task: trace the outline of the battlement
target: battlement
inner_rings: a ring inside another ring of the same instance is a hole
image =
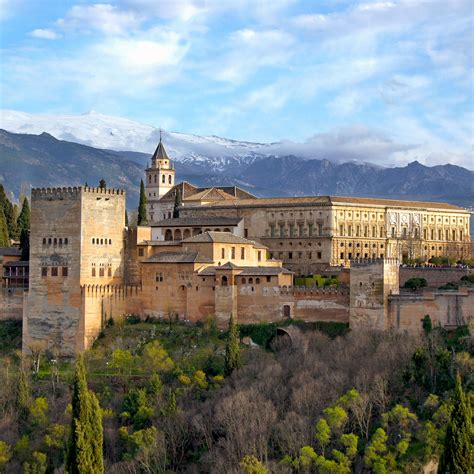
[[[32,200],[39,200],[43,199],[48,200],[70,198],[76,198],[80,197],[82,193],[86,193],[106,195],[124,195],[125,191],[122,189],[91,187],[88,186],[84,187],[69,187],[47,188],[34,188],[31,192]]]
[[[388,258],[371,258],[351,259],[350,264],[351,268],[364,267],[365,267],[378,264],[395,264],[399,265],[400,261],[396,258],[392,258],[386,257]]]

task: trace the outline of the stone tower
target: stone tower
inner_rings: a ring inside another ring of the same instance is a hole
[[[160,141],[152,157],[150,165],[146,170],[146,183],[145,185],[147,201],[147,215],[149,223],[157,222],[163,218],[160,211],[159,200],[169,191],[175,186],[175,170],[167,154],[163,144],[160,131]]]
[[[350,276],[350,313],[349,320],[351,329],[374,329],[383,330],[388,329],[389,325],[388,310],[388,298],[390,294],[399,294],[399,260],[394,258],[386,258],[384,259],[364,259],[351,261]]]
[[[46,348],[59,350],[62,355],[71,355],[88,347],[102,329],[101,315],[88,313],[84,307],[83,291],[86,284],[97,289],[101,287],[112,287],[123,284],[124,260],[125,194],[122,190],[94,188],[62,188],[32,189],[31,201],[30,268],[29,291],[24,305],[23,324],[23,351],[30,351],[34,345],[41,344]]]

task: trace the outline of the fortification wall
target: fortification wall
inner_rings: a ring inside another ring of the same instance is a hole
[[[418,334],[422,332],[422,325],[421,321],[425,315],[429,315],[434,326],[441,326],[447,328],[452,328],[465,323],[474,318],[474,289],[463,288],[456,292],[446,291],[426,292],[421,295],[412,295],[408,294],[388,296],[388,304],[389,324],[390,328],[406,331],[411,334]]]
[[[403,286],[406,281],[411,278],[425,278],[430,288],[437,288],[449,282],[458,282],[464,275],[474,274],[474,269],[445,268],[405,267],[400,267],[400,285]]]
[[[20,288],[1,288],[0,295],[0,320],[21,320],[23,316],[23,301],[25,290]]]

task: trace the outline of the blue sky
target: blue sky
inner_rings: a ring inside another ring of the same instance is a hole
[[[100,3],[77,0],[0,0],[1,56],[0,95],[1,107],[35,113],[62,114],[79,114],[92,109],[105,114],[120,116],[177,131],[255,141],[273,141],[284,139],[324,142],[327,146],[366,147],[369,161],[403,163],[416,159],[427,164],[452,163],[474,168],[473,140],[473,80],[474,4],[473,0],[378,1],[372,2],[267,0],[128,0]]]

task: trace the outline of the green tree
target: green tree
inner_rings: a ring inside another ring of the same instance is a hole
[[[444,451],[440,460],[439,473],[460,474],[472,473],[474,469],[472,433],[472,416],[469,397],[464,394],[461,382],[461,377],[457,375],[452,403],[453,407],[450,420],[447,428],[444,446]]]
[[[127,226],[128,228],[129,224],[128,213],[126,209],[125,212],[125,226]]]
[[[11,448],[6,442],[2,441],[0,441],[0,469],[4,467],[10,460],[12,456],[12,452]]]
[[[146,197],[144,184],[142,179],[140,185],[140,194],[138,210],[138,217],[137,224],[138,226],[147,224],[146,207]]]
[[[408,289],[412,289],[412,291],[415,291],[421,288],[426,287],[427,287],[427,283],[426,279],[422,278],[415,277],[408,279],[405,283],[403,287]]]
[[[268,472],[264,465],[253,455],[247,455],[240,461],[240,466],[245,474],[265,474]]]
[[[104,473],[103,454],[103,441],[102,416],[98,401],[94,393],[88,389],[83,355],[81,354],[77,357],[73,385],[71,430],[66,463],[66,472],[71,474],[100,473]]]
[[[29,462],[25,462],[23,466],[23,474],[45,474],[47,469],[47,458],[46,454],[42,453],[43,452],[33,451],[32,458]]]
[[[16,407],[20,424],[27,422],[29,416],[30,398],[30,394],[27,374],[23,367],[21,367],[19,372],[17,384],[16,395]]]
[[[8,232],[8,235],[12,238],[18,238],[14,207],[11,202],[8,198],[3,185],[0,184],[0,207],[3,211],[6,224]]]
[[[8,227],[3,209],[0,206],[0,247],[6,247],[10,246],[10,241],[9,236]]]
[[[22,229],[20,233],[20,241],[21,259],[24,261],[29,261],[30,247],[30,234],[29,230],[25,229]]]
[[[179,216],[179,209],[182,204],[182,199],[181,190],[178,186],[176,189],[175,195],[175,199],[173,213],[173,218],[178,218]]]
[[[229,329],[226,344],[225,359],[224,372],[227,377],[236,369],[241,368],[241,359],[239,335],[238,326],[234,322],[233,315],[231,315],[229,322]]]
[[[23,201],[21,211],[18,217],[17,222],[17,227],[19,232],[20,232],[24,229],[29,230],[30,228],[30,223],[31,215],[29,203],[27,198],[25,197]]]

